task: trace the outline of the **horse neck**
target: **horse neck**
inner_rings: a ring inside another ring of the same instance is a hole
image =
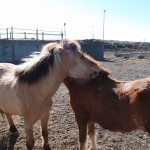
[[[66,76],[67,76],[67,72],[68,68],[66,67],[64,67],[63,63],[61,66],[60,63],[58,67],[58,65],[54,66],[54,67],[50,73],[45,77],[42,79],[37,83],[32,86],[34,86],[36,90],[40,91],[43,94],[41,95],[48,96],[46,95],[52,96],[54,95],[56,91],[59,87],[63,81]]]
[[[69,90],[71,85],[70,78],[68,77],[64,79],[63,82],[68,89]]]
[[[92,87],[90,88],[94,90],[93,91],[100,87],[101,85],[101,88],[106,88],[107,85],[109,87],[107,88],[112,88],[116,87],[116,83],[117,84],[115,80],[108,77],[102,78],[104,77],[96,77],[95,79],[91,80],[80,79],[76,79],[69,77],[68,77],[64,79],[63,82],[69,91],[71,95],[72,93],[73,95],[74,91],[79,91],[77,90],[81,91],[82,88],[87,89],[89,88],[87,87]]]

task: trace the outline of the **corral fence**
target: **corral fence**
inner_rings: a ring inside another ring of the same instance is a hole
[[[115,53],[113,54],[117,57],[122,57],[126,58],[131,57],[146,58],[150,58],[150,43],[146,42],[122,42],[118,43],[105,43],[105,51],[111,51]]]
[[[62,31],[48,31],[36,29],[35,30],[31,29],[22,29],[16,28],[10,27],[12,28],[0,29],[0,62],[10,62],[15,63],[20,62],[21,58],[27,57],[35,51],[39,51],[42,47],[44,45],[51,42],[58,42],[62,40],[63,39],[63,35]],[[79,41],[83,50],[93,57],[98,60],[102,60],[103,58],[104,53],[103,48],[103,42],[100,40],[90,39],[88,40],[89,39],[85,40]]]
[[[58,40],[58,36],[60,40],[61,39],[63,38],[63,34],[62,31],[53,31],[39,30],[38,28],[34,30],[35,29],[24,29],[16,28],[10,27],[12,28],[1,29],[0,27],[0,39],[8,39],[6,40],[13,39],[27,39],[42,40]]]
[[[16,28],[10,27],[12,28],[0,29],[0,62],[6,61],[6,56],[8,62],[14,62],[20,60],[21,58],[26,56],[30,54],[34,51],[35,51],[39,50],[42,46],[50,42],[59,41],[60,41],[63,39],[63,35],[62,31],[48,31],[36,29],[35,30],[31,29],[22,29]],[[32,49],[29,49],[30,48]]]

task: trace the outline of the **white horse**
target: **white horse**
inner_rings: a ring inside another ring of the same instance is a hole
[[[33,126],[36,121],[41,120],[42,135],[44,140],[44,144],[43,147],[45,150],[49,150],[50,148],[48,141],[48,134],[47,125],[49,117],[49,112],[52,105],[52,97],[60,85],[66,77],[83,78],[91,78],[94,74],[99,72],[100,70],[98,62],[88,56],[84,54],[80,51],[80,45],[75,41],[64,40],[62,45],[59,43],[53,43],[45,45],[40,53],[31,55],[33,56],[24,60],[24,63],[17,65],[12,64],[8,63],[0,63],[0,111],[5,113],[9,123],[11,132],[18,132],[12,119],[12,115],[18,115],[23,116],[24,120],[24,125],[26,136],[26,145],[28,150],[32,149],[34,145]]]

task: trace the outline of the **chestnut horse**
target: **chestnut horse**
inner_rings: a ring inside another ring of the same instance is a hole
[[[111,131],[120,132],[129,132],[138,129],[142,129],[150,133],[150,77],[138,80],[132,81],[120,81],[113,79],[108,76],[109,72],[102,68],[102,69],[98,77],[92,80],[88,80],[68,78],[65,79],[64,82],[68,89],[70,94],[70,102],[74,112],[75,112],[75,117],[78,125],[79,133],[80,150],[86,150],[86,146],[87,128],[88,130],[88,134],[92,142],[92,145],[90,149],[94,150],[97,149],[94,136],[95,136],[94,123],[98,123],[103,128]]]
[[[66,77],[72,77],[91,78],[96,73],[100,71],[98,64],[94,59],[89,58],[82,53],[80,49],[80,45],[74,41],[65,40],[62,45],[59,43],[53,43],[45,45],[40,53],[31,55],[31,58],[27,58],[23,64],[17,65],[12,64],[8,63],[0,63],[0,111],[5,113],[9,123],[11,132],[18,132],[12,119],[12,115],[18,115],[23,116],[24,120],[24,125],[26,136],[26,145],[28,150],[32,149],[34,145],[33,126],[36,121],[41,120],[42,134],[44,141],[44,146],[43,146],[45,150],[49,150],[50,148],[48,141],[48,134],[47,125],[49,117],[49,112],[52,105],[52,101],[51,98],[54,94],[60,85]]]

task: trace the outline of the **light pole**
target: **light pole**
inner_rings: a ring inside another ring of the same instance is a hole
[[[66,23],[64,23],[64,36],[66,39]]]
[[[101,59],[104,59],[104,43],[105,45],[104,41],[104,37],[105,23],[105,14],[106,10],[103,10],[104,14],[103,15],[103,38],[101,50]]]
[[[103,15],[103,39],[104,41],[104,36],[105,24],[105,14],[106,10],[103,10],[104,14]]]

